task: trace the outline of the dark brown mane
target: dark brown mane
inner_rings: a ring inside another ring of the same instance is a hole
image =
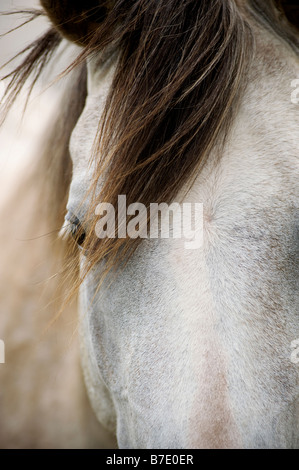
[[[280,0],[278,4],[278,5],[285,15],[289,22],[299,30],[299,10],[298,1],[296,0]]]
[[[254,43],[250,26],[234,1],[222,0],[136,0],[132,1],[120,0],[102,2],[101,8],[94,6],[100,3],[91,1],[83,7],[78,7],[76,2],[50,2],[43,0],[43,4],[55,26],[28,48],[29,53],[21,65],[12,73],[8,91],[10,98],[14,98],[31,74],[34,83],[62,39],[61,33],[84,46],[83,51],[72,67],[79,65],[91,54],[99,53],[114,44],[118,44],[119,60],[104,114],[99,129],[95,155],[97,166],[91,191],[95,192],[98,181],[102,176],[104,167],[109,161],[109,168],[101,194],[96,194],[88,218],[94,214],[94,208],[99,202],[108,201],[117,206],[118,194],[126,194],[128,203],[141,202],[148,207],[151,202],[171,202],[186,183],[191,183],[205,163],[212,148],[223,143],[235,115],[246,84],[247,70],[254,52]],[[95,239],[93,225],[84,243],[91,254],[91,265],[109,255],[109,267],[115,263],[121,248],[124,255],[132,253],[138,244],[138,240],[120,239]],[[280,17],[274,1],[248,0],[249,9],[256,19],[272,28],[296,48],[296,34],[288,29]],[[280,2],[286,5],[291,6],[291,2]]]

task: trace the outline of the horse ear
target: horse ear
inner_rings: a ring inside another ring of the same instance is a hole
[[[91,34],[105,18],[107,14],[107,6],[108,2],[104,0],[74,0],[40,0],[42,6],[45,10],[48,16],[56,28],[68,39],[81,45],[85,45],[87,44]]]

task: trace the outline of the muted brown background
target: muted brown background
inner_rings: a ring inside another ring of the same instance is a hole
[[[47,89],[47,84],[61,66],[67,64],[65,55],[60,64],[55,62],[57,70],[50,69],[36,89],[23,116],[23,110],[26,93],[21,94],[0,130],[0,337],[5,343],[5,364],[0,364],[0,449],[14,448],[109,448],[115,446],[115,441],[97,422],[88,402],[79,361],[79,356],[76,301],[67,307],[57,321],[51,322],[58,312],[57,297],[60,280],[57,276],[62,266],[55,265],[53,253],[54,237],[47,234],[50,230],[41,205],[36,176],[33,170],[39,158],[48,131],[58,112],[61,93],[66,85],[58,84]],[[5,62],[45,30],[47,21],[40,19],[0,39],[0,65]],[[39,4],[35,0],[0,0],[0,12],[21,8],[28,9]],[[23,17],[17,16],[0,16],[0,35],[17,25]],[[46,174],[37,176],[42,186]],[[4,70],[11,70],[11,65]],[[70,51],[68,57],[75,53]]]

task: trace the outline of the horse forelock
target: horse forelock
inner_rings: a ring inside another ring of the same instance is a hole
[[[97,204],[101,201],[108,201],[116,206],[118,194],[126,194],[128,204],[137,200],[147,206],[152,202],[171,202],[183,186],[194,179],[208,158],[209,153],[217,144],[222,145],[236,111],[246,80],[246,72],[249,62],[249,53],[252,49],[252,38],[250,29],[233,2],[228,3],[223,1],[203,2],[169,0],[164,2],[151,1],[142,7],[139,1],[133,2],[132,7],[123,12],[124,1],[116,2],[110,18],[98,28],[82,56],[86,58],[91,54],[99,53],[110,44],[118,43],[119,54],[113,81],[99,125],[99,130],[94,148],[95,171],[90,191],[94,196],[86,220],[92,219]],[[91,226],[85,242],[89,252],[94,254],[91,261],[95,262],[109,254],[112,267],[121,247],[124,254],[131,254],[137,246],[138,240],[109,239],[100,242],[93,235],[95,226]],[[97,192],[99,182],[106,171],[102,192]],[[177,57],[172,56],[175,48]]]
[[[42,0],[42,4],[57,30],[70,39],[83,45],[82,52],[72,65],[71,69],[95,54],[100,54],[109,47],[117,45],[119,53],[115,75],[101,120],[94,148],[96,167],[89,192],[94,195],[87,219],[93,216],[95,208],[99,201],[108,201],[115,205],[119,194],[126,194],[128,203],[139,201],[147,206],[152,202],[171,202],[186,183],[190,186],[208,159],[210,151],[218,146],[219,155],[245,89],[248,68],[255,49],[250,23],[253,16],[273,29],[296,47],[296,36],[287,30],[285,22],[280,20],[274,0],[269,2],[252,0],[227,2],[220,0],[197,2],[193,0],[166,0],[162,2],[150,1],[145,4],[139,0],[132,2],[129,8],[124,0],[103,2],[98,9],[99,2],[90,1],[82,8],[68,1],[59,2]],[[28,76],[36,70],[35,80],[59,42],[52,29],[46,36],[36,42],[30,53],[17,69],[12,81],[17,93]],[[94,236],[93,225],[85,242],[90,249],[92,264],[108,254],[113,266],[121,247],[124,254],[132,254],[139,240],[108,239],[100,242]],[[102,191],[97,193],[98,184],[105,170],[105,182]],[[68,128],[64,145],[68,143],[71,131],[66,119],[64,126]],[[70,102],[78,99],[78,89],[74,86]],[[63,189],[67,195],[69,183],[67,178]],[[66,161],[65,157],[60,160],[62,168]],[[57,171],[57,166],[52,165],[52,172]],[[64,157],[68,152],[57,152]],[[281,2],[285,5],[291,2]]]

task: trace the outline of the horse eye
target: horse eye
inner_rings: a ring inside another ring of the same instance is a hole
[[[70,224],[70,233],[76,243],[80,246],[84,243],[86,237],[86,233],[82,226],[79,219],[75,216],[75,215],[71,214],[69,215],[68,220]]]

